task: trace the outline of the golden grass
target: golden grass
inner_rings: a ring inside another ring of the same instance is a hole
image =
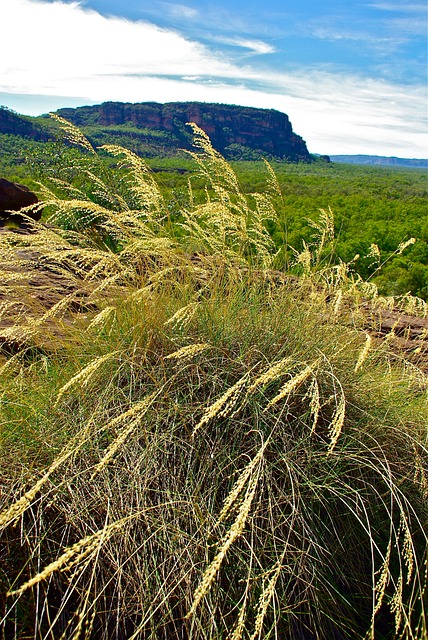
[[[74,127],[65,125],[73,141],[84,148],[91,163],[85,175],[93,185],[92,195],[59,181],[44,192],[46,205],[53,208],[50,224],[34,223],[32,236],[0,236],[0,250],[6,264],[2,292],[17,298],[3,305],[3,319],[18,309],[31,309],[29,276],[18,271],[25,259],[72,283],[74,290],[40,311],[35,323],[27,322],[22,310],[8,328],[7,338],[20,336],[27,344],[1,366],[0,421],[4,461],[15,457],[15,465],[3,464],[0,524],[5,560],[0,582],[7,597],[0,611],[0,627],[4,637],[89,640],[184,638],[202,640],[274,638],[379,638],[387,625],[398,639],[423,640],[426,636],[428,482],[425,380],[414,367],[390,354],[388,341],[379,346],[361,326],[361,301],[365,295],[381,307],[391,303],[379,298],[375,287],[350,276],[347,265],[328,265],[323,258],[333,239],[332,211],[323,209],[315,226],[319,239],[295,253],[295,267],[302,275],[292,281],[272,276],[277,253],[265,222],[275,220],[275,199],[282,196],[271,166],[267,165],[268,191],[249,200],[242,194],[235,173],[194,124],[196,167],[212,187],[211,200],[184,210],[174,228],[148,166],[136,155],[112,144],[103,149],[121,161],[122,190],[115,191],[106,175],[97,173],[97,153]],[[59,324],[69,321],[67,341],[59,337],[56,350],[43,352],[35,348],[49,321]],[[414,312],[427,312],[421,301],[407,299]]]

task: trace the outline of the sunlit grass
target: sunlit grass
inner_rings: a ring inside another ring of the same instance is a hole
[[[195,129],[201,171],[211,180],[217,200],[184,212],[179,232],[170,224],[157,190],[141,160],[120,150],[131,169],[124,194],[110,194],[113,208],[49,195],[56,228],[38,225],[34,237],[4,240],[3,256],[17,265],[16,243],[28,243],[52,272],[73,280],[68,301],[40,312],[36,323],[31,322],[31,285],[19,281],[19,293],[29,313],[16,316],[8,335],[23,346],[2,360],[0,396],[2,450],[0,516],[2,551],[0,624],[5,638],[189,638],[198,639],[283,638],[405,638],[422,640],[426,635],[426,572],[428,497],[426,375],[369,338],[361,326],[360,300],[369,293],[376,303],[376,290],[350,278],[346,265],[331,267],[322,258],[331,238],[331,211],[320,217],[318,241],[295,255],[299,277],[273,270],[277,256],[264,223],[273,214],[269,192],[252,210],[226,162],[211,149],[208,139]],[[139,200],[138,210],[127,204],[126,195]],[[13,293],[16,280],[5,283]]]

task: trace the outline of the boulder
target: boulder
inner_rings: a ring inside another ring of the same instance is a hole
[[[0,218],[9,218],[14,212],[18,212],[22,208],[38,203],[39,201],[35,193],[34,193],[24,185],[12,182],[3,178],[0,178]],[[27,212],[29,213],[26,214],[36,220],[40,220],[41,216],[41,210]]]

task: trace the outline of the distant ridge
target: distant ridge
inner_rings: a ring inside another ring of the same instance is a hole
[[[158,103],[152,102],[136,103],[107,102],[97,105],[58,109],[56,113],[80,128],[93,144],[116,143],[126,147],[144,157],[172,156],[184,149],[192,149],[193,134],[187,123],[194,122],[207,133],[214,148],[229,159],[258,160],[262,158],[282,160],[289,162],[313,162],[315,158],[310,154],[302,137],[296,134],[287,115],[274,109],[265,109],[213,103],[189,102]],[[47,115],[35,117],[24,116],[0,106],[0,134],[12,134],[39,141],[55,138],[55,124]]]
[[[174,156],[182,150],[192,148],[192,132],[186,123],[194,122],[207,133],[214,148],[230,160],[259,160],[263,158],[293,162],[313,162],[319,158],[338,163],[416,168],[428,168],[428,159],[415,159],[369,155],[328,155],[310,154],[303,138],[295,133],[287,115],[274,109],[263,109],[215,103],[187,102],[158,103],[152,102],[135,103],[105,102],[98,105],[59,109],[56,113],[79,127],[96,147],[106,143],[116,143],[126,147],[143,157]],[[0,105],[0,134],[13,135],[41,142],[55,139],[59,134],[58,126],[46,115],[34,117],[21,115],[10,109]]]
[[[157,144],[172,152],[191,147],[192,134],[186,123],[194,122],[209,135],[213,147],[227,158],[257,159],[261,157],[270,157],[295,162],[310,162],[314,159],[308,151],[305,141],[293,131],[288,115],[273,109],[265,109],[213,103],[191,102],[173,102],[164,104],[152,102],[134,103],[106,102],[99,105],[59,109],[57,113],[79,127],[90,136],[114,134],[129,135],[130,141],[140,138],[141,145],[145,141],[156,151]]]
[[[365,155],[329,155],[332,162],[367,165],[397,166],[402,167],[428,168],[428,159],[410,159],[404,158],[379,156]]]

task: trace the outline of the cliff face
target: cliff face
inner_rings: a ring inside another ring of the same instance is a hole
[[[203,103],[136,103],[107,102],[100,105],[58,110],[58,114],[80,127],[108,127],[128,124],[138,128],[158,130],[170,132],[178,143],[178,147],[189,148],[190,132],[186,122],[194,122],[208,134],[214,147],[227,157],[238,155],[243,146],[261,155],[267,155],[291,161],[310,161],[311,157],[302,138],[294,133],[288,116],[278,111],[234,106]]]

